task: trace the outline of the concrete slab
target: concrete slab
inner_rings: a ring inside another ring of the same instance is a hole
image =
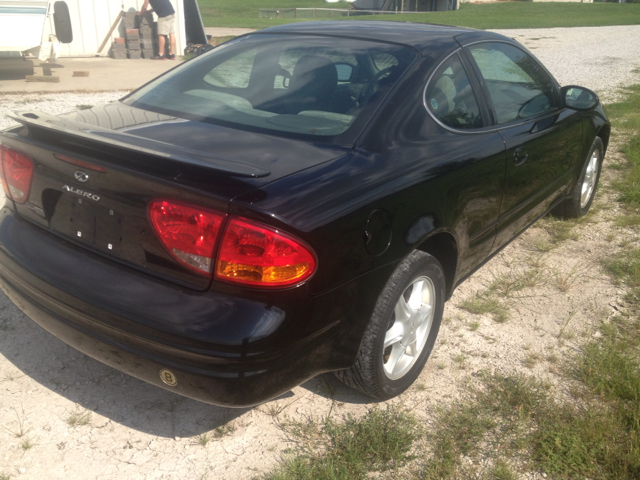
[[[59,58],[55,64],[48,64],[35,59],[0,58],[0,93],[23,93],[46,92],[132,90],[144,84],[168,70],[181,63],[180,58],[174,61],[166,60],[161,61],[145,60],[116,60],[105,57],[94,57],[90,58]],[[56,76],[60,77],[60,83],[25,82],[26,75],[35,75]],[[88,71],[90,76],[84,77],[72,76],[74,71]]]
[[[211,27],[205,27],[205,34],[215,37],[238,36],[256,31],[254,29],[242,28],[233,28]]]

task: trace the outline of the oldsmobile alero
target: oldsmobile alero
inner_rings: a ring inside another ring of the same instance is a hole
[[[518,42],[497,34],[454,27],[386,22],[312,22],[270,28],[238,38],[195,57],[112,104],[55,117],[32,110],[10,114],[20,125],[0,132],[3,185],[8,198],[0,214],[0,283],[3,290],[26,314],[58,338],[90,356],[142,380],[201,401],[230,406],[254,405],[276,396],[322,372],[334,371],[346,384],[381,400],[400,394],[417,378],[435,344],[445,301],[462,281],[548,211],[570,218],[585,215],[593,200],[611,128],[595,93],[579,86],[560,86],[540,62]]]

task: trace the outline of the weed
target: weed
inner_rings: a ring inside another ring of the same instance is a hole
[[[614,224],[619,227],[636,227],[640,226],[640,214],[631,214],[629,215],[620,215],[615,218]]]
[[[575,270],[568,273],[560,272],[559,270],[555,270],[555,276],[556,284],[558,288],[561,292],[565,293],[569,290],[576,280],[576,274]]]
[[[488,292],[497,293],[504,297],[511,297],[516,293],[528,288],[532,288],[544,283],[541,270],[534,268],[523,270],[511,270],[507,273],[497,276],[489,287]]]
[[[21,438],[25,436],[32,428],[25,429],[23,420],[24,414],[24,409],[22,409],[22,418],[14,407],[14,412],[16,415],[18,422],[18,429],[14,431],[5,427],[4,426],[5,430],[12,434],[15,438]]]
[[[446,368],[446,364],[444,362],[440,362],[437,364],[437,368],[441,370],[445,369]]]
[[[569,339],[569,335],[572,339],[574,335],[573,333],[569,334],[565,332],[566,328],[575,315],[576,313],[575,311],[571,311],[566,321],[561,328],[560,332],[558,334],[557,338],[560,339],[564,338]]]
[[[93,108],[93,105],[81,104],[77,105],[76,104],[76,109],[81,110],[87,110]]]
[[[546,361],[553,364],[557,363],[558,361],[559,360],[557,355],[552,353],[550,354],[548,354],[545,358]]]
[[[224,437],[231,434],[236,431],[236,427],[234,423],[230,423],[217,427],[213,430],[213,436],[217,439]]]
[[[495,463],[494,467],[490,473],[491,478],[497,480],[517,480],[518,476],[514,473],[510,466],[503,460],[499,459]]]
[[[275,472],[265,475],[264,479],[284,480],[304,478],[323,479],[337,479],[366,478],[369,472],[377,472],[401,466],[410,459],[409,451],[418,433],[416,419],[405,410],[388,405],[385,410],[377,408],[370,410],[364,417],[357,419],[350,415],[341,424],[329,418],[322,426],[312,419],[298,424],[298,433],[294,432],[294,437],[300,440],[298,448],[294,451],[294,455],[287,458]],[[304,433],[299,437],[299,432],[307,432],[310,428],[319,440],[309,446]]]
[[[319,389],[322,392],[331,399],[333,399],[335,395],[336,391],[336,384],[329,379],[326,378],[326,376],[320,376],[321,382]]]
[[[30,449],[36,445],[35,442],[28,438],[26,438],[20,443],[20,447],[25,451]]]
[[[640,298],[640,248],[633,248],[631,249],[626,249],[612,259],[608,259],[603,262],[605,267],[617,282],[624,282],[632,289],[632,293],[636,298]]]
[[[546,253],[552,250],[554,246],[549,241],[539,238],[527,241],[527,245],[530,250],[539,252]]]
[[[211,437],[206,433],[197,436],[195,440],[195,444],[205,447],[211,441]]]
[[[533,368],[539,361],[541,359],[540,355],[539,355],[535,353],[528,353],[523,363],[524,363],[525,367],[529,368]]]
[[[413,388],[418,392],[424,392],[426,389],[427,388],[425,384],[421,382],[417,382],[413,384]]]
[[[460,369],[464,369],[466,366],[465,361],[466,363],[466,356],[462,353],[456,355],[452,358],[455,363],[457,363]]]
[[[559,219],[550,215],[540,221],[540,226],[546,230],[550,237],[550,243],[553,247],[568,240],[577,240],[578,236],[574,230],[576,223],[575,221]]]
[[[9,480],[11,479],[11,475],[7,474],[3,473],[5,472],[0,472],[0,480]]]
[[[91,418],[92,412],[88,410],[83,411],[85,412],[77,412],[72,414],[66,419],[66,423],[71,427],[75,428],[81,426],[89,425],[91,422]]]
[[[470,321],[469,328],[472,331],[476,331],[480,327],[480,323],[477,321],[475,320],[471,322]]]
[[[526,262],[532,269],[536,270],[540,270],[545,266],[546,262],[546,257],[543,255],[531,255],[527,257]]]
[[[485,293],[484,295],[478,294],[475,296],[462,302],[459,307],[474,314],[490,314],[494,320],[499,323],[505,323],[508,319],[508,308],[496,298],[490,294]]]

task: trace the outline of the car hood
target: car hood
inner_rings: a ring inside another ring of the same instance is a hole
[[[351,148],[339,146],[308,142],[225,127],[165,115],[129,106],[119,102],[63,115],[59,117],[68,120],[83,130],[104,137],[105,141],[114,140],[128,145],[134,149],[144,149],[147,153],[154,152],[206,168],[239,178],[257,187],[346,154]]]

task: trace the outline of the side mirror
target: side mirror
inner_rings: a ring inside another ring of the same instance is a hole
[[[354,71],[354,66],[350,64],[346,63],[335,63],[335,67],[337,71],[338,82],[346,82],[350,81],[353,75]]]
[[[566,107],[577,110],[589,110],[595,108],[599,103],[599,98],[595,92],[583,87],[570,85],[572,86],[563,86],[561,90],[563,102]]]
[[[53,6],[54,8],[54,12],[53,16],[55,29],[55,34],[59,42],[67,45],[73,41],[73,37],[71,21],[68,6],[64,1],[56,1]]]

